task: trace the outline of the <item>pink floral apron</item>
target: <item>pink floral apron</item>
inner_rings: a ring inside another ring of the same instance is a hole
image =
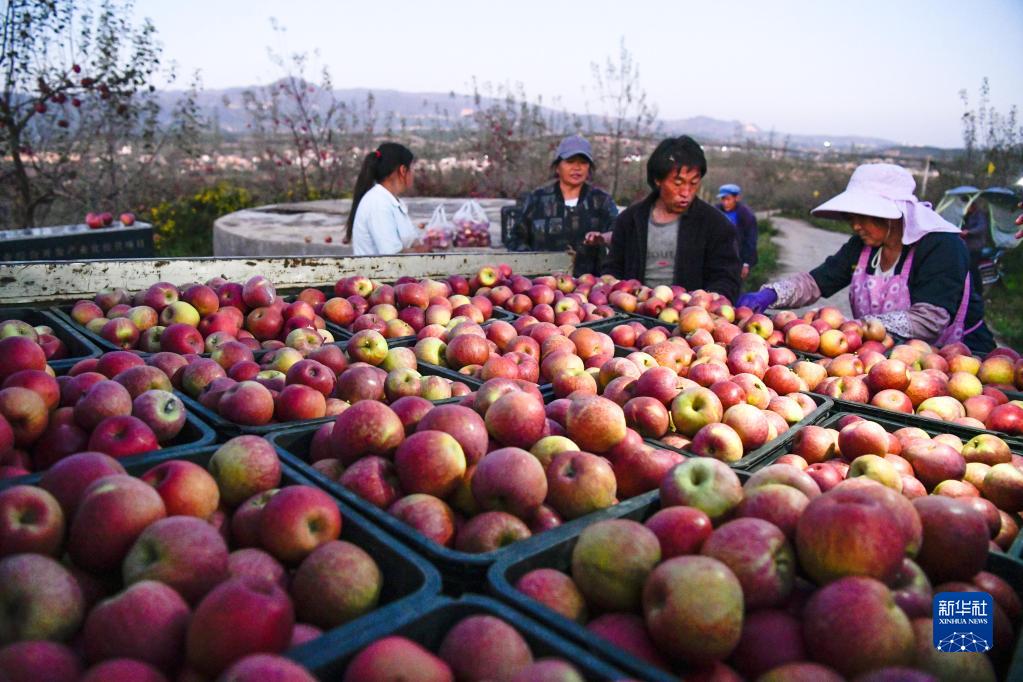
[[[900,311],[908,311],[912,304],[908,283],[916,247],[911,247],[900,273],[889,276],[866,273],[871,251],[870,247],[864,246],[852,278],[850,293],[850,300],[853,317],[858,318]],[[981,325],[983,320],[969,330],[965,330],[965,321],[971,290],[970,276],[967,274],[961,301],[954,319],[938,338],[936,343],[939,347],[951,343],[958,342]]]

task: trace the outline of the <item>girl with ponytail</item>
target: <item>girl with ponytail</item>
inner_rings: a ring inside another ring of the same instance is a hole
[[[408,216],[407,206],[398,198],[410,189],[413,183],[412,168],[414,156],[408,148],[398,143],[386,142],[368,153],[364,159],[353,192],[353,201],[346,225],[345,243],[352,243],[354,255],[388,255],[404,252],[421,252],[429,250],[416,244],[417,233]]]

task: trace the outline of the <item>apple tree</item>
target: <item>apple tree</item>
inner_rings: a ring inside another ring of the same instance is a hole
[[[0,222],[14,227],[34,227],[57,202],[114,201],[113,193],[134,175],[125,172],[118,157],[124,155],[126,138],[143,147],[157,128],[158,107],[151,94],[155,89],[152,83],[160,65],[160,49],[155,40],[155,29],[149,21],[132,22],[132,3],[103,0],[97,5],[66,0],[9,0],[4,4],[0,32],[0,69],[3,79],[0,113]],[[84,191],[94,196],[82,198]]]

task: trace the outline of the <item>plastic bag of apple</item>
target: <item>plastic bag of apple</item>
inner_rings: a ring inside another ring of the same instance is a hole
[[[424,232],[423,243],[430,247],[431,250],[444,250],[450,248],[452,237],[455,227],[448,218],[446,211],[443,205],[438,205],[431,216],[429,222],[420,225]]]
[[[459,247],[489,247],[491,243],[489,231],[490,222],[480,204],[474,200],[468,200],[452,215],[452,222],[454,226],[454,246]]]
[[[18,485],[0,491],[0,517],[30,521],[0,524],[0,604],[18,604],[17,613],[8,609],[0,633],[0,671],[25,673],[10,679],[52,679],[56,670],[67,670],[69,679],[109,680],[213,679],[234,665],[254,667],[238,661],[255,654],[276,654],[318,638],[324,631],[357,632],[360,617],[371,612],[396,613],[436,593],[440,585],[436,572],[424,561],[377,534],[365,520],[282,465],[272,447],[259,437],[245,436],[179,459],[136,463],[129,473],[117,460],[99,453],[82,453],[61,461],[33,485]],[[264,673],[278,665],[276,659],[262,660]],[[127,666],[123,677],[115,677],[116,665]],[[268,679],[257,675],[229,679]],[[316,679],[309,674],[286,679]]]
[[[672,469],[661,482],[661,498],[630,518],[601,521],[536,547],[532,553],[502,560],[489,573],[499,595],[589,649],[607,651],[612,662],[644,679],[671,679],[674,674],[694,673],[717,679],[781,679],[843,680],[877,673],[869,679],[999,679],[1012,655],[1020,622],[1023,565],[987,552],[991,530],[984,512],[963,499],[929,494],[912,500],[871,478],[865,470],[849,470],[849,478],[824,492],[808,473],[788,464],[775,464],[753,475],[743,485],[734,471],[715,459],[693,458]],[[994,649],[988,653],[939,653],[932,642],[932,597],[943,591],[987,592],[994,597]],[[926,674],[899,672],[909,667]]]
[[[684,457],[645,445],[639,434],[627,427],[622,407],[601,397],[581,395],[545,406],[536,384],[500,378],[491,380],[457,404],[435,405],[414,397],[401,398],[390,407],[376,401],[360,401],[317,429],[305,452],[296,452],[327,478],[378,509],[387,511],[437,544],[467,553],[486,553],[655,488],[662,475]]]
[[[468,394],[471,389],[467,384],[445,376],[419,373],[415,352],[407,347],[389,348],[385,338],[376,331],[364,330],[352,337],[344,350],[333,344],[312,348],[304,352],[289,346],[265,353],[257,364],[252,351],[238,342],[229,342],[214,351],[210,358],[192,358],[174,375],[185,394],[229,422],[246,427],[259,427],[277,423],[322,419],[335,416],[362,400],[391,402],[405,396],[416,396],[428,401],[439,401]]]
[[[138,356],[130,352],[116,351],[78,362],[65,376],[55,377],[38,345],[26,337],[16,336],[0,340],[0,478],[11,478],[46,469],[67,456],[84,451],[96,451],[122,458],[148,453],[173,444],[186,426],[188,414],[180,398],[174,395],[171,379],[159,364],[148,365]],[[190,430],[199,432],[193,443],[200,445],[213,441],[213,431],[193,424]]]
[[[274,285],[264,276],[253,276],[244,285],[217,278],[205,284],[191,284],[180,287],[162,281],[133,296],[121,288],[100,291],[92,300],[80,300],[73,305],[68,313],[71,319],[117,348],[154,353],[163,351],[184,354],[210,353],[228,341],[239,341],[254,350],[275,348],[293,344],[288,340],[308,334],[305,330],[314,330],[324,344],[334,340],[323,319],[305,298],[313,296],[305,292],[290,304],[277,294]]]

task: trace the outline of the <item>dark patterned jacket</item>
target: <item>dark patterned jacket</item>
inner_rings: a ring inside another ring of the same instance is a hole
[[[611,232],[618,213],[617,207],[609,194],[586,183],[582,187],[577,205],[570,208],[565,205],[559,182],[555,180],[533,191],[525,200],[520,218],[512,228],[506,246],[511,251],[563,251],[570,245],[576,252],[574,275],[578,276],[585,273],[598,273],[605,247],[582,244],[587,232]]]

